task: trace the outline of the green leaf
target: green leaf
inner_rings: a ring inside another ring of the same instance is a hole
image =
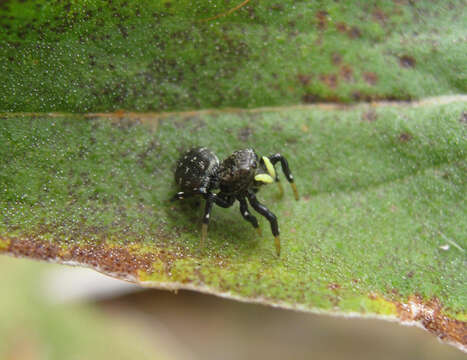
[[[465,1],[459,0],[446,2],[429,0],[406,3],[402,1],[307,1],[283,0],[274,2],[253,0],[228,16],[210,21],[202,20],[232,9],[236,2],[220,0],[142,1],[113,0],[111,5],[106,1],[10,0],[0,4],[0,111],[61,111],[84,112],[118,110],[154,111],[230,107],[253,107],[315,102],[345,102],[384,99],[411,99],[442,94],[465,93],[467,89],[465,71],[467,48],[465,44]]]
[[[446,104],[400,105],[363,105],[345,108],[316,106],[231,112],[198,112],[165,114],[53,115],[4,115],[0,123],[0,251],[15,255],[86,265],[106,273],[150,286],[194,289],[247,301],[259,302],[307,311],[399,317],[403,321],[416,321],[445,340],[465,347],[466,293],[467,205],[466,201],[467,149],[466,101],[462,97]],[[302,199],[295,201],[289,187],[281,200],[274,186],[266,187],[257,195],[277,215],[281,231],[282,254],[277,258],[268,222],[261,217],[262,238],[241,217],[236,205],[231,209],[214,208],[206,245],[199,247],[202,210],[196,201],[168,202],[177,189],[173,177],[175,163],[184,150],[197,145],[209,147],[223,159],[234,150],[252,146],[260,155],[280,152],[287,157]]]

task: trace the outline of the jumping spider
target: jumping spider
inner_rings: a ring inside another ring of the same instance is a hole
[[[280,256],[280,242],[278,225],[276,216],[266,207],[258,201],[255,194],[262,185],[276,182],[279,188],[280,193],[282,197],[283,189],[275,170],[274,166],[277,162],[281,163],[282,169],[288,181],[291,185],[296,201],[300,198],[286,159],[281,154],[275,154],[268,157],[264,156],[260,158],[253,149],[237,150],[221,163],[212,151],[204,147],[198,147],[187,151],[178,161],[175,173],[175,181],[182,190],[173,196],[172,201],[182,199],[196,195],[200,195],[206,200],[202,228],[202,243],[207,238],[207,229],[213,204],[226,208],[231,207],[237,199],[240,204],[240,211],[244,219],[251,223],[261,236],[261,232],[257,219],[249,212],[246,199],[255,210],[269,221],[275,239],[276,255]],[[216,194],[212,192],[217,189],[221,190]]]

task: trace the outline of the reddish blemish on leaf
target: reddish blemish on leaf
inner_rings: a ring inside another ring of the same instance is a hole
[[[26,257],[46,261],[74,262],[87,265],[104,272],[125,277],[129,276],[133,277],[137,276],[138,271],[143,271],[152,274],[154,261],[160,260],[165,264],[170,265],[173,259],[173,255],[166,253],[160,253],[156,255],[151,253],[139,254],[133,254],[126,248],[115,246],[109,246],[101,244],[85,245],[76,245],[69,248],[63,248],[52,243],[43,241],[37,239],[11,238],[8,246],[4,251],[18,257]]]
[[[346,33],[348,29],[347,25],[343,22],[338,22],[336,25],[336,29],[341,33]]]
[[[372,15],[375,20],[383,26],[386,25],[388,17],[386,15],[381,9],[377,8],[376,7],[373,11]]]
[[[372,72],[365,72],[364,74],[363,72],[363,77],[366,82],[372,86],[377,84],[378,80],[378,76],[376,73]]]
[[[396,303],[399,318],[403,321],[413,321],[420,322],[424,328],[438,337],[443,340],[456,342],[467,346],[467,323],[462,321],[450,319],[443,314],[442,306],[439,300],[435,298],[425,302],[420,296],[411,296],[406,303]]]
[[[316,16],[317,23],[318,29],[323,30],[325,30],[327,26],[328,18],[327,20],[328,12],[321,10],[322,11],[318,11],[315,16]]]
[[[303,95],[302,100],[305,103],[315,103],[319,101],[320,101],[320,97],[315,94],[311,93],[307,93]]]
[[[342,65],[340,69],[340,74],[343,79],[348,82],[353,81],[353,69],[348,65]]]
[[[41,260],[49,260],[56,259],[59,255],[60,251],[60,247],[50,242],[40,242],[36,240],[31,239],[23,240],[12,238],[7,249],[4,249],[15,256],[22,257],[26,257]]]
[[[108,273],[136,276],[138,271],[141,270],[148,273],[152,273],[153,269],[153,264],[157,258],[154,255],[149,253],[138,255],[130,253],[127,249],[118,247],[108,247],[104,245],[90,245],[88,246],[75,246],[67,253],[62,256],[63,260],[68,260],[75,261],[89,265],[94,268],[98,268]]]
[[[347,35],[352,39],[359,38],[362,36],[361,31],[358,27],[354,26],[347,31]]]
[[[415,66],[416,64],[416,60],[412,56],[406,55],[404,55],[399,58],[399,62],[401,66],[407,68],[411,68]]]
[[[405,143],[413,139],[413,136],[409,133],[404,132],[399,134],[399,141]]]
[[[326,84],[329,87],[333,89],[334,89],[337,87],[338,83],[338,78],[336,74],[323,74],[321,75],[320,76],[320,80]]]
[[[299,74],[298,73],[297,78],[302,85],[307,86],[309,84],[312,77],[311,75],[303,74]]]

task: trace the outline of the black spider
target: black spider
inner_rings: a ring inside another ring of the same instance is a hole
[[[270,223],[271,229],[275,239],[276,252],[280,256],[280,242],[278,225],[276,217],[272,212],[258,201],[255,195],[262,185],[277,182],[281,196],[284,192],[273,165],[280,161],[283,171],[293,190],[296,201],[300,198],[286,159],[280,154],[259,158],[253,149],[247,149],[236,151],[221,163],[212,151],[204,147],[192,148],[180,158],[176,166],[175,179],[181,190],[173,196],[172,201],[198,195],[203,196],[206,201],[202,229],[202,243],[206,238],[208,225],[213,204],[226,208],[232,206],[237,199],[240,204],[240,211],[244,219],[251,223],[257,230],[261,234],[257,219],[249,212],[246,199],[257,212],[267,218]],[[217,189],[221,190],[216,194],[212,192]]]

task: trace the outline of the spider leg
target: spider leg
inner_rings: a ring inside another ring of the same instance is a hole
[[[177,193],[169,200],[172,202],[178,200],[184,199],[190,197],[191,197],[195,194],[191,193],[188,193],[181,191]]]
[[[245,198],[243,197],[238,197],[237,199],[239,200],[240,204],[240,211],[243,217],[246,221],[250,222],[257,231],[260,236],[262,235],[261,230],[261,229],[258,224],[258,222],[255,216],[254,216],[249,212],[247,202]]]
[[[255,195],[252,191],[248,191],[247,195],[249,202],[254,209],[260,214],[265,217],[270,222],[271,230],[273,234],[275,239],[275,243],[276,251],[277,255],[280,256],[280,241],[278,225],[276,216],[265,206],[260,203],[257,199]]]
[[[203,218],[201,236],[201,247],[207,238],[207,232],[211,213],[213,205],[214,204],[224,208],[227,208],[233,205],[235,198],[229,197],[224,198],[222,195],[220,196],[210,192],[203,192],[202,194],[206,201],[205,205],[205,209]]]
[[[282,170],[291,186],[296,200],[299,200],[299,196],[298,191],[294,182],[294,179],[289,167],[288,163],[285,157],[278,153],[275,154],[268,157],[272,164],[274,165],[279,161],[280,161],[282,169]],[[278,179],[276,176],[276,181],[278,181]]]
[[[201,237],[201,241],[200,246],[203,247],[207,237],[207,231],[210,218],[211,210],[212,212],[213,199],[211,198],[206,198],[205,208],[202,225]]]
[[[213,199],[214,203],[219,206],[224,208],[228,208],[232,206],[234,204],[235,200],[235,198],[224,194],[221,192],[217,193],[219,194],[215,194],[211,193],[210,195]]]
[[[278,176],[276,174],[276,178],[275,181],[278,187],[279,191],[279,197],[282,198],[284,194],[284,190],[282,185]]]
[[[200,195],[204,197],[206,196],[207,192],[206,188],[196,188],[198,189],[193,189],[193,190],[189,192],[181,191],[176,193],[170,200],[171,202],[188,198],[198,195]]]
[[[171,202],[188,198],[198,195],[202,195],[205,199],[208,193],[209,192],[205,189],[207,188],[196,188],[198,189],[193,189],[193,190],[189,192],[181,191],[176,193],[170,200]]]

